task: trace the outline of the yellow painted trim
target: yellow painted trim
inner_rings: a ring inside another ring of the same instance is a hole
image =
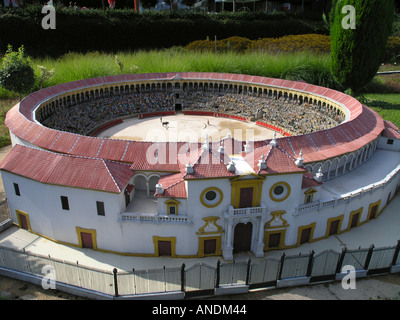
[[[285,182],[282,181],[282,182],[275,183],[270,189],[269,194],[271,199],[276,202],[282,202],[287,199],[290,195],[291,191],[291,188],[289,184]],[[287,188],[287,192],[286,196],[281,199],[278,199],[274,197],[273,191],[278,185],[283,185]]]
[[[365,222],[369,222],[371,218],[370,215],[371,217],[372,208],[375,206],[377,206],[377,209],[375,219],[379,217],[380,213],[379,209],[381,204],[381,200],[378,201],[369,205],[368,213],[367,217],[367,221]]]
[[[167,206],[167,215],[171,214],[170,213],[170,207],[175,207],[175,213],[176,211],[175,215],[178,215],[179,211],[178,213],[178,210],[180,202],[175,199],[172,199],[168,200],[164,202]]]
[[[312,188],[310,188],[303,193],[305,194],[309,194],[318,192],[318,191]]]
[[[243,188],[253,188],[253,196],[252,207],[259,207],[261,202],[261,198],[263,182],[266,178],[258,176],[256,179],[251,179],[239,180],[236,178],[231,180],[231,186],[232,190],[231,197],[231,205],[235,208],[239,208],[240,202],[240,190]]]
[[[216,216],[209,216],[211,217],[206,217],[201,220],[204,220],[206,222],[204,226],[200,228],[198,233],[196,234],[208,234],[217,233],[221,233],[223,232],[223,228],[216,223],[220,218]],[[218,230],[210,232],[204,231],[207,226],[209,226],[212,225]]]
[[[350,231],[351,229],[351,225],[353,218],[356,214],[359,214],[357,221],[355,228],[356,227],[360,226],[360,221],[362,216],[363,208],[362,206],[360,209],[356,210],[351,212],[349,216],[349,220],[347,229],[344,231]]]
[[[28,231],[32,232],[30,221],[28,213],[24,212],[20,210],[16,209],[16,212],[18,221],[18,225],[21,229],[22,227],[22,222],[20,216],[21,215],[25,216],[27,221],[28,227]]]
[[[277,250],[283,249],[286,248],[285,241],[286,233],[286,229],[283,229],[281,230],[265,231],[264,238],[264,251]],[[278,247],[270,248],[269,247],[269,236],[272,234],[281,234],[279,246]]]
[[[305,195],[304,204],[310,203],[314,201],[314,194],[318,192],[318,191],[312,188],[309,189],[304,192]],[[307,197],[310,196],[311,196],[311,201],[309,202],[307,202]]]
[[[301,244],[301,237],[302,231],[308,228],[311,228],[310,237],[309,241],[310,243],[315,241],[314,238],[314,231],[316,226],[316,222],[315,222],[308,225],[302,226],[298,228],[298,233],[297,246],[300,246]]]
[[[341,231],[343,219],[344,219],[344,215],[340,215],[340,216],[332,218],[330,218],[327,220],[327,224],[326,237],[329,237],[329,235],[331,227],[332,222],[339,220],[338,229],[337,235],[338,234],[339,234],[343,232],[344,231]]]
[[[221,235],[216,235],[218,236],[199,237],[199,247],[197,257],[202,258],[202,257],[211,256],[217,256],[222,255],[221,242],[222,244]],[[204,241],[207,240],[216,240],[216,250],[214,254],[205,254],[204,251]]]
[[[88,229],[77,227],[76,226],[76,230],[78,238],[78,246],[81,248],[83,248],[82,238],[81,237],[81,233],[87,233],[91,234],[92,238],[92,243],[94,251],[95,250],[97,250],[97,245],[96,230],[94,229]]]
[[[200,201],[202,204],[204,206],[208,208],[214,208],[218,206],[223,200],[223,193],[219,188],[215,187],[209,187],[202,191],[201,195],[200,196]],[[219,194],[220,199],[219,200],[216,204],[211,205],[206,203],[204,199],[205,196],[208,191],[214,191]]]
[[[279,211],[275,211],[270,213],[272,217],[265,225],[265,228],[282,228],[282,227],[286,228],[290,225],[288,223],[287,225],[287,220],[283,219],[282,216],[287,212],[286,211]],[[276,226],[271,226],[271,224],[274,220],[278,220],[278,219],[282,221],[282,225]]]
[[[167,241],[171,242],[171,257],[176,257],[176,237],[163,237],[153,236],[154,250],[154,255],[155,257],[159,257],[159,252],[158,241]]]

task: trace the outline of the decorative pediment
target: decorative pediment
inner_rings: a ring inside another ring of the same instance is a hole
[[[211,217],[206,217],[202,219],[205,221],[205,225],[198,230],[200,231],[196,234],[202,235],[203,234],[210,234],[221,233],[223,232],[223,228],[217,224],[217,220],[219,220],[219,217],[213,216],[209,216]]]
[[[286,220],[281,216],[287,212],[285,211],[276,211],[270,213],[272,217],[272,219],[271,219],[266,223],[265,228],[273,228],[288,227],[289,225]]]

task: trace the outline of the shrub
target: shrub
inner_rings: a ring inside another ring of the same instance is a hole
[[[0,86],[10,91],[14,91],[19,93],[21,100],[21,94],[29,92],[34,85],[35,81],[35,77],[33,69],[30,64],[31,64],[30,60],[25,54],[24,48],[22,45],[17,52],[13,52],[12,46],[10,44],[6,53],[3,58],[2,62],[2,66],[0,70]]]
[[[284,53],[289,53],[308,52],[316,54],[325,54],[330,52],[330,41],[329,36],[314,34],[305,34],[303,35],[296,35],[286,36],[279,38],[265,38],[257,40],[250,40],[246,38],[237,36],[217,41],[217,48],[218,52],[228,52],[230,51],[239,53],[248,52],[265,52],[273,54]],[[186,50],[203,52],[206,51],[215,51],[215,42],[210,40],[198,40],[200,41],[195,41],[186,46]]]
[[[316,34],[305,34],[303,35],[294,35],[286,36],[279,38],[267,38],[261,39],[251,42],[248,49],[250,51],[259,51],[271,53],[277,53],[284,52],[284,53],[293,52],[330,53],[330,41],[329,36]]]

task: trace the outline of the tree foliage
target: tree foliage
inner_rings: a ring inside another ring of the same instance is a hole
[[[7,90],[12,91],[19,93],[21,99],[21,94],[26,93],[30,91],[34,85],[35,81],[35,77],[33,69],[31,66],[31,62],[29,58],[25,55],[25,51],[23,46],[20,47],[17,52],[14,52],[12,47],[10,44],[7,51],[4,56],[2,60],[2,66],[0,70],[0,86]]]
[[[331,70],[334,77],[339,84],[343,86],[343,89],[351,89],[355,92],[359,89],[367,84],[372,80],[384,58],[387,41],[392,29],[395,8],[393,0],[335,0],[336,5],[332,8],[331,19]],[[342,8],[347,5],[351,5],[355,8],[356,18],[356,29],[347,29],[343,27],[342,22],[346,15],[342,13]]]

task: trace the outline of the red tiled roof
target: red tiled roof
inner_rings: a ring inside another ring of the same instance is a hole
[[[164,194],[155,194],[156,197],[180,198],[187,198],[186,188],[185,186],[185,182],[182,177],[182,176],[181,172],[177,174],[172,174],[165,176],[160,177],[159,182],[162,186],[164,190]]]
[[[382,136],[387,138],[396,139],[400,139],[400,135],[399,130],[392,122],[388,121],[384,121],[385,127],[385,128],[382,133]]]
[[[305,172],[306,170],[297,166],[295,163],[295,159],[293,158],[278,146],[274,147],[267,145],[267,146],[256,149],[245,156],[244,159],[246,160],[256,173],[265,175],[272,174],[295,172]],[[260,170],[260,167],[258,166],[259,162],[262,158],[262,155],[264,155],[264,160],[266,163],[267,168]]]
[[[236,174],[228,171],[226,165],[224,161],[224,156],[215,151],[211,149],[200,149],[193,151],[187,155],[180,155],[179,160],[181,164],[181,170],[187,170],[185,165],[189,163],[193,166],[193,173],[191,174],[185,172],[184,179],[200,179],[207,178],[228,177],[232,177],[236,175]]]
[[[89,158],[64,155],[33,148],[27,147],[20,145],[15,145],[0,164],[0,170],[6,171],[26,177],[43,183],[110,192],[121,193],[126,186],[133,175],[128,165],[107,160]]]
[[[292,157],[296,157],[302,149],[305,163],[321,161],[355,151],[376,139],[381,133],[397,137],[395,128],[385,126],[381,117],[374,111],[362,105],[355,99],[341,92],[309,84],[285,80],[246,75],[215,73],[184,72],[180,73],[163,73],[120,75],[81,80],[62,84],[35,92],[29,95],[8,112],[5,123],[14,135],[30,143],[52,151],[74,155],[88,156],[131,163],[133,169],[178,172],[181,168],[171,161],[152,163],[146,160],[146,153],[151,142],[130,142],[126,144],[118,140],[104,139],[91,139],[66,132],[58,132],[33,122],[34,118],[33,112],[38,104],[61,93],[100,85],[130,81],[157,80],[171,80],[176,77],[189,80],[201,79],[214,81],[239,82],[251,85],[268,85],[279,89],[289,88],[303,92],[313,94],[340,104],[348,110],[346,122],[336,127],[324,131],[304,135],[278,139],[279,147]],[[165,152],[165,157],[176,157],[175,153],[169,154],[169,146]],[[253,144],[255,148],[263,145],[265,141],[258,141]],[[163,145],[158,149],[161,159],[163,155]],[[227,149],[230,144],[227,140]]]

